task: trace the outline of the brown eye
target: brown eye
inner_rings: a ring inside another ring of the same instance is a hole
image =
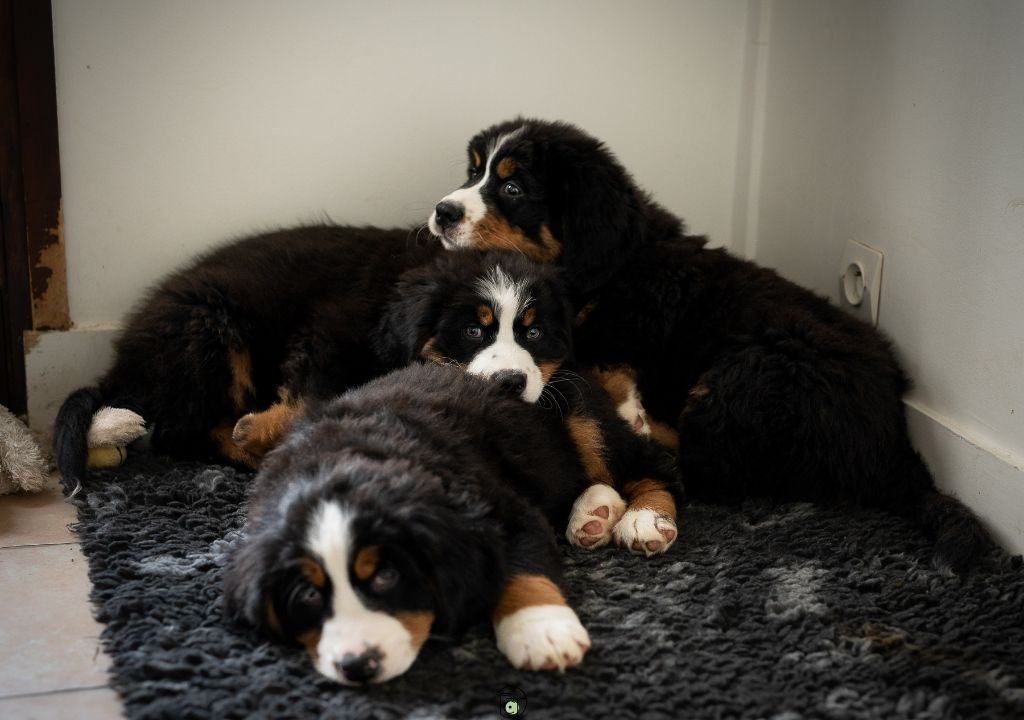
[[[536,341],[542,336],[542,332],[540,328],[532,327],[528,329],[525,336],[528,341]]]
[[[376,572],[371,580],[370,585],[372,590],[377,593],[385,592],[391,589],[397,584],[399,577],[398,571],[390,567],[385,567],[380,569]]]
[[[300,613],[304,615],[312,615],[319,614],[323,609],[323,595],[320,589],[308,583],[300,583],[293,588],[289,596],[288,602],[289,612],[290,615]]]
[[[522,190],[516,183],[512,182],[507,182],[502,189],[503,193],[509,196],[518,196],[522,194]]]
[[[465,328],[465,334],[468,338],[476,340],[482,338],[483,334],[483,331],[481,327],[477,325],[471,325]]]

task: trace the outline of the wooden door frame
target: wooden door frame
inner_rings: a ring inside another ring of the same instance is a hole
[[[51,0],[0,0],[0,196],[0,327],[3,351],[0,366],[0,403],[19,415],[27,411],[25,360],[27,332],[70,328],[65,265],[54,62]]]

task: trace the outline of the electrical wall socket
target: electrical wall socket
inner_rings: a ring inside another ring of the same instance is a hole
[[[846,311],[877,327],[882,274],[883,256],[881,251],[852,239],[847,241],[839,270],[839,305]]]

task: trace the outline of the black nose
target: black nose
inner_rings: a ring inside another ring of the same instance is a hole
[[[464,217],[464,209],[462,205],[457,203],[442,201],[435,206],[435,215],[438,223],[443,229],[447,229],[458,223]]]
[[[372,680],[380,671],[380,653],[375,648],[371,648],[358,655],[348,653],[343,656],[341,660],[335,663],[337,671],[349,681],[357,683],[366,683]]]
[[[492,379],[504,390],[513,395],[520,395],[525,388],[527,379],[525,374],[521,372],[509,370],[503,370],[493,374]]]

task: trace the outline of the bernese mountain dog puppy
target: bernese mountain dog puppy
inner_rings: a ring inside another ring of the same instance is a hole
[[[116,343],[114,364],[95,386],[73,392],[62,405],[55,424],[55,456],[66,487],[76,488],[84,476],[89,445],[123,444],[149,430],[153,449],[167,454],[204,459],[215,458],[251,466],[256,460],[239,448],[231,436],[234,425],[243,414],[269,409],[283,426],[298,414],[305,396],[329,397],[393,369],[382,364],[367,342],[401,273],[434,257],[439,246],[434,239],[420,238],[416,230],[321,225],[295,228],[242,239],[213,250],[162,280],[136,307]]]
[[[574,505],[565,535],[577,547],[598,548],[613,540],[620,546],[648,556],[666,551],[677,538],[677,507],[683,498],[672,456],[631,430],[637,417],[635,379],[628,368],[606,368],[599,377],[575,366],[573,351],[573,312],[560,272],[514,253],[453,251],[403,275],[375,337],[377,349],[388,364],[405,365],[416,360],[459,365],[469,373],[490,377],[527,402],[536,402],[550,414],[556,414],[570,434],[590,484]]]
[[[483,130],[468,142],[468,181],[437,204],[428,225],[447,248],[506,248],[563,267],[582,322],[575,335],[578,361],[600,365],[626,365],[637,369],[640,393],[650,414],[678,429],[678,459],[689,496],[714,501],[734,501],[749,495],[816,501],[853,501],[882,507],[915,519],[936,538],[936,562],[959,573],[991,542],[972,513],[959,502],[938,492],[927,467],[910,443],[902,398],[910,385],[890,343],[879,331],[766,268],[705,246],[705,238],[686,234],[683,223],[650,198],[601,142],[569,124],[516,118]]]
[[[313,410],[295,423],[283,442],[263,460],[254,482],[245,534],[226,573],[225,605],[229,618],[240,620],[273,637],[304,644],[318,672],[348,686],[384,682],[408,670],[428,636],[456,637],[469,625],[490,618],[499,649],[516,668],[531,670],[561,669],[579,664],[591,641],[560,587],[560,564],[549,519],[559,523],[588,482],[569,435],[558,416],[511,396],[501,385],[453,367],[428,363],[394,371]]]
[[[614,540],[619,545],[648,556],[666,551],[678,537],[676,521],[681,490],[671,457],[654,444],[638,437],[622,418],[634,418],[636,411],[627,399],[634,379],[625,371],[606,371],[602,383],[621,389],[625,400],[613,399],[595,377],[572,368],[572,308],[558,271],[513,253],[460,251],[443,255],[402,275],[373,335],[374,346],[383,366],[402,367],[416,362],[448,365],[489,380],[510,396],[527,403],[535,403],[565,424],[590,484],[575,503],[567,527],[567,538],[578,547],[598,548]],[[286,429],[274,409],[241,417],[232,434],[243,452],[258,459],[279,443]]]

